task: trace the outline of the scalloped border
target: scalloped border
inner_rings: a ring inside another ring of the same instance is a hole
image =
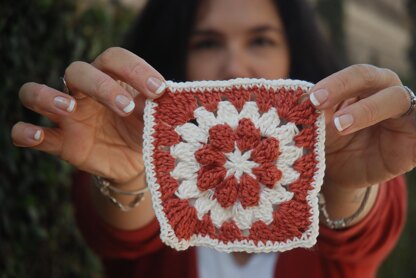
[[[153,166],[153,155],[154,147],[152,134],[154,134],[154,118],[155,108],[157,104],[151,100],[146,100],[144,112],[144,120],[145,122],[143,140],[143,156],[146,172],[147,183],[151,193],[154,210],[161,229],[160,239],[167,245],[179,251],[184,250],[192,246],[202,246],[214,248],[219,251],[226,252],[236,252],[243,251],[251,253],[284,251],[299,247],[304,247],[309,248],[316,244],[316,239],[319,233],[319,221],[318,196],[323,180],[325,168],[325,154],[324,150],[325,136],[325,122],[324,113],[321,112],[315,123],[317,130],[317,139],[314,149],[317,161],[317,170],[314,175],[312,184],[313,189],[308,192],[307,200],[311,209],[310,226],[300,237],[284,242],[278,242],[268,241],[264,243],[260,240],[256,245],[253,240],[237,240],[227,243],[221,242],[217,239],[213,239],[208,236],[194,235],[188,240],[179,240],[176,236],[165,215],[161,201],[160,185],[157,182],[155,170]],[[242,86],[247,89],[253,86],[261,86],[275,89],[279,88],[294,89],[300,87],[307,93],[313,84],[305,81],[285,79],[273,80],[245,78],[238,78],[225,81],[205,81],[183,82],[178,83],[170,81],[166,82],[167,86],[174,92],[181,92],[184,90],[194,92],[204,89],[217,89],[224,90],[227,88],[235,86]]]

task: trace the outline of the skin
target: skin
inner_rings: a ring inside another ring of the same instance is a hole
[[[40,150],[59,157],[84,171],[111,179],[115,185],[125,190],[145,187],[144,168],[142,159],[143,103],[146,98],[156,98],[154,82],[147,81],[151,77],[164,81],[163,77],[141,58],[121,48],[110,48],[97,57],[93,63],[75,62],[66,69],[65,79],[72,92],[70,96],[44,85],[30,82],[21,87],[19,96],[24,106],[47,117],[56,123],[55,128],[46,128],[22,122],[16,123],[11,132],[14,145]],[[364,218],[374,203],[380,183],[411,170],[416,165],[416,120],[414,115],[400,116],[409,109],[409,97],[396,74],[389,70],[367,65],[353,65],[318,82],[311,91],[320,103],[317,108],[324,111],[327,121],[326,155],[327,165],[323,189],[329,214],[334,219],[347,217],[353,214],[360,205],[365,189],[372,185],[371,195],[363,212],[352,225]],[[288,76],[290,54],[280,18],[269,0],[212,0],[203,2],[189,47],[190,52],[187,61],[187,73],[190,80],[209,79],[227,79],[237,77],[283,78]],[[137,229],[147,224],[155,217],[148,192],[143,203],[132,211],[125,213],[115,207],[91,186],[91,195],[100,216],[113,226],[127,230]],[[56,108],[53,100],[58,96],[75,101],[77,107],[71,112]],[[135,102],[134,112],[126,113],[116,105],[116,98],[119,94]],[[334,119],[344,115],[353,119],[352,124],[341,132],[335,128]],[[251,254],[235,253],[236,262],[245,264]],[[115,80],[126,82],[134,89],[128,90]],[[36,131],[40,132],[39,140],[33,139]],[[127,203],[130,199],[119,198],[121,202]]]
[[[228,0],[230,1],[202,1],[197,17],[196,24],[191,36],[189,47],[189,55],[187,61],[187,77],[191,80],[225,80],[239,77],[277,79],[287,77],[289,73],[289,50],[282,23],[271,1],[267,0],[257,1],[248,1]],[[238,13],[230,12],[238,8]]]

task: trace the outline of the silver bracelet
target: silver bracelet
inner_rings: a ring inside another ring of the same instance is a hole
[[[101,177],[97,176],[93,176],[94,186],[116,206],[123,211],[127,212],[138,206],[144,199],[144,193],[148,190],[147,186],[141,189],[133,191],[125,191],[121,190],[116,187],[112,186],[110,181]],[[119,202],[112,194],[112,192],[121,195],[134,196],[134,198],[129,204],[125,205]]]
[[[332,229],[342,229],[346,227],[361,214],[364,209],[369,197],[371,190],[371,186],[366,189],[364,197],[360,205],[360,206],[354,214],[349,217],[340,219],[336,219],[334,220],[330,219],[328,212],[327,212],[325,199],[322,192],[321,191],[318,195],[319,201],[319,209],[322,214],[325,225]]]

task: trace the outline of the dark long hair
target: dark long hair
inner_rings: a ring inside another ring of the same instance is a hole
[[[200,0],[148,0],[148,2],[128,33],[123,46],[143,58],[164,76],[167,80],[185,81],[185,63],[187,55],[187,49],[189,38],[195,19]],[[319,30],[312,8],[302,0],[273,0],[280,14],[285,30],[289,45],[291,55],[290,78],[316,82],[341,68],[341,64],[330,44],[326,40]]]

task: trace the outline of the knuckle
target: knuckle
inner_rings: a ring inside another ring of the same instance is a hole
[[[398,101],[399,101],[400,108],[401,107],[406,107],[410,106],[410,98],[408,93],[406,89],[402,86],[394,86],[394,88],[396,91],[401,93],[403,97],[400,97]]]
[[[40,85],[39,85],[35,91],[36,91],[38,95],[42,96],[47,94],[49,91],[49,87],[47,85],[43,84],[42,84]]]
[[[46,95],[48,92],[48,86],[47,86],[43,84],[41,85],[39,85],[34,92],[37,96],[38,98],[42,98],[41,97]]]
[[[137,79],[138,76],[144,76],[144,72],[146,71],[146,68],[142,60],[139,60],[139,61],[132,63],[126,66],[123,70],[123,74],[129,79]]]
[[[29,83],[25,83],[21,88],[19,92],[19,97],[22,102],[23,105],[29,108],[35,108],[40,107],[43,103],[44,97],[49,91],[49,87],[43,84]]]
[[[347,79],[347,78],[343,77],[345,76],[339,75],[334,75],[334,80],[336,84],[337,89],[339,92],[343,92],[348,90],[349,83]]]
[[[374,66],[367,64],[358,64],[352,66],[352,70],[355,72],[361,77],[364,82],[364,86],[368,87],[372,87],[378,80],[379,75],[378,72],[378,68]]]
[[[38,108],[42,106],[43,103],[44,105],[44,97],[48,92],[48,87],[45,85],[43,84],[38,86],[31,92],[29,92],[29,97],[31,104],[32,107],[34,108]]]
[[[109,77],[105,76],[103,77],[99,77],[96,82],[95,87],[96,96],[102,98],[108,98],[111,94],[111,89],[113,85],[113,80]]]
[[[382,68],[384,69],[381,69],[387,78],[389,82],[389,83],[393,84],[397,84],[398,85],[402,83],[400,78],[398,74],[390,69],[386,68]]]
[[[79,61],[73,61],[65,70],[65,74],[64,72],[65,79],[72,79],[73,74],[78,71],[79,71],[80,68],[84,66],[85,62]]]
[[[111,66],[111,65],[114,61],[115,57],[116,57],[124,50],[120,47],[111,47],[109,48],[108,48],[97,57],[96,60],[99,64],[105,68]]]
[[[377,105],[374,101],[369,98],[368,98],[361,100],[361,107],[363,111],[363,117],[362,117],[367,123],[371,123],[377,120],[377,118],[379,114],[379,109]]]
[[[34,90],[31,89],[34,87],[35,83],[31,82],[28,82],[24,84],[20,87],[19,92],[19,97],[21,100],[24,96],[26,94]]]

